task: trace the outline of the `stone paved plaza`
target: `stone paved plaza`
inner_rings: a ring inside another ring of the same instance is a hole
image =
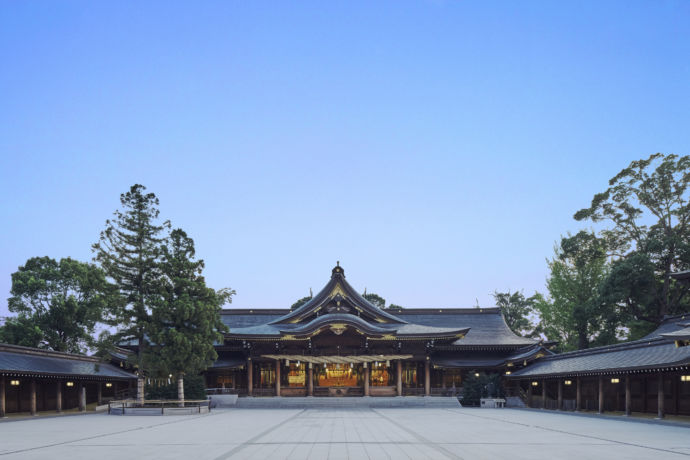
[[[643,459],[678,458],[690,456],[690,428],[567,415],[545,412],[504,409],[317,409],[301,410],[241,409],[217,410],[206,416],[124,416],[90,415],[38,419],[0,423],[0,457],[15,459],[126,459],[149,458],[182,459],[408,459],[538,459],[542,458],[575,459]]]

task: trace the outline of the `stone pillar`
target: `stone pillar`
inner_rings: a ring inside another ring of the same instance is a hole
[[[397,364],[396,383],[397,395],[401,396],[403,395],[402,388],[402,362],[401,360],[397,360]]]
[[[533,388],[532,381],[528,381],[527,401],[527,406],[531,408],[532,406],[533,408]]]
[[[184,394],[184,377],[183,373],[178,374],[177,383],[177,390],[179,403],[178,404],[179,407],[185,407],[184,404],[185,395]]]
[[[281,396],[281,388],[280,384],[281,376],[281,363],[279,359],[275,361],[275,395],[277,396]]]
[[[576,377],[576,412],[582,411],[581,410],[581,404],[582,400],[581,395],[582,397],[581,386],[581,379],[580,377]]]
[[[56,385],[56,410],[58,413],[62,412],[63,398],[62,392],[62,388],[63,384],[61,380],[57,380]]]
[[[313,366],[312,362],[307,364],[308,368],[308,396],[313,396],[313,387],[314,389],[313,380]]]
[[[664,403],[665,402],[664,387],[663,382],[664,384],[663,374],[661,371],[658,375],[657,386],[657,390],[658,404],[657,402],[658,411],[657,418],[662,420],[665,416]]]
[[[558,380],[557,399],[557,410],[563,410],[563,380],[559,378]]]
[[[78,389],[79,393],[79,411],[82,412],[86,411],[86,387],[84,383],[80,381]]]
[[[247,369],[247,386],[248,396],[252,396],[253,394],[253,364],[251,358],[248,358],[246,367]]]
[[[630,416],[631,414],[631,378],[630,374],[627,374],[625,380],[625,416]]]
[[[369,396],[370,393],[369,388],[370,374],[370,370],[368,364],[369,363],[364,363],[365,367],[364,372],[364,396]]]
[[[604,381],[603,376],[600,375],[598,378],[598,413],[601,414],[604,412]]]
[[[547,396],[546,379],[543,379],[542,382],[542,409],[546,409],[546,402]]]
[[[424,381],[425,396],[430,396],[430,362],[428,358],[425,362],[425,383]]]
[[[4,376],[0,376],[0,418],[5,418],[6,414],[6,397],[5,378]]]
[[[102,382],[98,382],[97,395],[97,404],[100,405],[102,404]]]
[[[141,406],[145,405],[144,404],[145,394],[145,380],[143,376],[139,376],[137,380],[137,404]]]
[[[35,379],[31,379],[30,386],[30,414],[33,416],[37,415],[37,396],[36,381]]]

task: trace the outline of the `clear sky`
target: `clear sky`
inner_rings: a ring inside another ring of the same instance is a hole
[[[184,2],[0,1],[0,295],[9,297],[10,275],[32,255],[91,260],[90,247],[119,203],[119,194],[138,182],[159,196],[161,215],[194,237],[209,286],[236,288],[235,307],[284,307],[325,284],[337,259],[353,285],[407,307],[493,306],[493,290],[543,291],[548,272],[546,261],[561,235],[584,227],[571,218],[622,168],[655,152],[690,154],[690,1],[625,1],[519,2],[367,2]],[[0,315],[8,313],[3,300]]]

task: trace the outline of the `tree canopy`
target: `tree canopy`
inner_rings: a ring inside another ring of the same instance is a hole
[[[499,308],[505,319],[507,324],[513,332],[521,336],[528,337],[536,337],[538,333],[530,318],[534,311],[535,296],[525,298],[524,294],[520,291],[512,293],[510,291],[506,292],[501,292],[495,291],[493,295],[496,305]]]
[[[639,335],[658,325],[665,315],[688,311],[688,286],[676,282],[670,275],[674,272],[690,268],[690,164],[690,156],[665,155],[657,153],[644,160],[634,161],[609,181],[609,188],[595,195],[590,206],[575,213],[574,218],[579,221],[608,222],[609,226],[600,232],[600,238],[605,241],[607,253],[613,260],[611,270],[601,290],[606,302],[614,304],[620,309],[621,316],[628,318],[639,326],[642,321],[648,325],[635,328]]]
[[[147,348],[153,372],[163,376],[170,374],[180,376],[186,373],[194,374],[206,369],[218,357],[213,343],[222,343],[225,326],[220,320],[220,310],[222,305],[230,301],[234,291],[227,289],[223,289],[217,292],[206,286],[202,273],[204,265],[203,260],[194,260],[195,254],[194,242],[182,229],[175,229],[162,247],[161,268],[163,277],[162,288],[162,295],[152,310],[151,319],[147,332],[151,343]]]
[[[162,272],[161,268],[162,244],[171,225],[167,221],[159,223],[159,199],[152,193],[145,193],[146,187],[136,184],[131,187],[129,191],[120,196],[121,210],[116,210],[112,220],[107,220],[105,230],[101,232],[99,241],[93,245],[94,257],[118,291],[118,299],[109,306],[113,319],[113,324],[117,329],[114,339],[118,341],[131,341],[138,349],[134,364],[139,368],[140,377],[146,374],[148,365],[144,360],[147,355],[147,329],[152,319],[151,314],[153,306],[160,301]],[[143,383],[139,383],[138,398],[143,400]]]
[[[9,311],[19,314],[14,318],[10,318],[2,329],[2,342],[38,347],[59,351],[79,353],[94,345],[93,335],[111,297],[111,290],[102,271],[96,266],[69,258],[63,258],[59,262],[49,257],[35,257],[30,259],[12,275],[11,296],[8,300]]]

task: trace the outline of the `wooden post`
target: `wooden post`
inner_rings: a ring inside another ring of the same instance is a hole
[[[36,381],[35,379],[31,379],[30,386],[30,414],[33,416],[37,415],[37,398]]]
[[[280,384],[281,376],[281,363],[279,359],[278,359],[276,360],[275,361],[275,395],[279,397],[280,395],[281,397],[281,388]]]
[[[370,370],[368,365],[365,361],[364,366],[365,366],[364,373],[364,396],[369,396],[370,394],[369,388],[370,374]]]
[[[579,412],[581,409],[581,404],[582,400],[581,395],[582,397],[581,386],[581,379],[580,377],[576,377],[576,412]]]
[[[430,396],[430,362],[428,358],[425,361],[425,396]]]
[[[313,387],[314,389],[313,380],[313,366],[312,362],[307,364],[308,368],[308,396],[313,396]]]
[[[98,382],[97,395],[97,404],[100,406],[102,403],[102,382]]]
[[[5,378],[4,376],[0,376],[0,418],[5,418],[6,416],[6,395],[5,382]]]
[[[56,383],[56,412],[59,412],[58,413],[62,412],[63,399],[62,390],[62,381],[58,379]]]
[[[630,374],[626,374],[625,385],[625,416],[630,416],[631,414],[631,378]]]
[[[598,378],[598,413],[601,414],[604,412],[604,383],[603,376],[600,375]]]
[[[533,388],[532,381],[528,381],[527,403],[527,406],[531,408],[532,406],[533,408]]]
[[[643,376],[643,412],[647,413],[648,407],[648,399],[647,394],[648,390],[647,379],[647,375]]]
[[[546,385],[546,381],[544,378],[542,381],[542,409],[546,409],[547,390]]]
[[[79,411],[82,412],[86,411],[86,387],[84,383],[80,381],[79,386],[79,396]]]
[[[402,362],[401,360],[397,360],[397,368],[396,383],[397,393],[398,397],[403,395],[402,390]]]
[[[557,410],[563,410],[563,380],[559,378],[558,380],[557,399]]]
[[[252,396],[253,394],[253,367],[251,358],[249,357],[247,360],[247,386],[248,396]]]
[[[662,419],[665,417],[664,404],[665,397],[664,392],[664,384],[663,373],[659,372],[658,376],[657,391],[657,395],[658,401],[657,405],[658,407],[658,411],[657,418]]]

